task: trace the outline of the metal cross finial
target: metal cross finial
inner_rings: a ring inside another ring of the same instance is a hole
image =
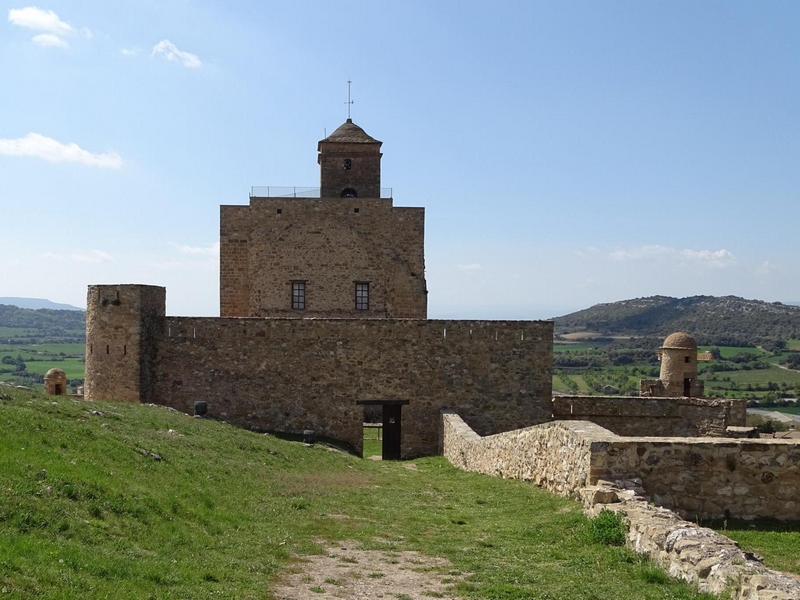
[[[351,105],[355,102],[351,100],[351,82],[352,81],[348,80],[348,100],[346,103],[348,106],[348,120],[352,119],[351,118]]]

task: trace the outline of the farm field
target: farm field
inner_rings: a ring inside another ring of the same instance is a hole
[[[757,347],[746,347],[724,346],[716,346],[720,351],[721,358],[729,358],[738,354],[745,353],[749,353],[759,357],[760,357],[770,354]],[[698,352],[704,352],[709,351],[712,346],[698,346]]]
[[[746,384],[748,383],[753,384],[766,382],[770,381],[779,384],[786,383],[792,386],[800,385],[800,373],[780,368],[773,365],[768,369],[759,369],[721,372],[715,374],[718,379],[730,377],[730,382],[724,381],[709,381],[710,374],[704,374],[700,378],[705,380],[707,386],[712,385],[716,387],[726,386],[729,387],[729,383]]]
[[[775,407],[765,406],[763,410],[768,410],[773,411],[796,415],[800,415],[800,406],[791,406]]]
[[[58,368],[64,371],[68,380],[85,379],[85,344],[81,343],[14,344],[0,343],[0,357],[9,357],[13,359],[21,359],[25,364],[25,372],[33,374],[44,375],[50,368]],[[10,372],[0,373],[0,381],[7,381],[12,380],[19,384],[29,386],[41,386],[30,378],[15,376]],[[15,368],[14,364],[0,364],[0,368],[6,371]]]

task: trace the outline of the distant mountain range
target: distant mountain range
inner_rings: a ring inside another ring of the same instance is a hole
[[[0,305],[8,305],[28,309],[45,309],[62,310],[83,311],[84,309],[67,304],[56,303],[46,299],[25,298],[13,297],[0,297]]]
[[[733,345],[758,344],[770,341],[796,339],[800,338],[800,306],[751,300],[733,296],[718,297],[710,296],[696,296],[685,298],[675,298],[663,296],[653,296],[597,305],[555,319],[556,335],[578,332],[594,332],[602,336],[628,335],[633,336],[662,337],[676,331],[684,331],[694,336],[699,344]]]

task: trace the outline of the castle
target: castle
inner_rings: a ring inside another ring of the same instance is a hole
[[[209,415],[253,430],[298,434],[308,430],[362,452],[364,405],[381,406],[384,428],[383,458],[401,458],[437,453],[439,444],[439,414],[442,409],[456,410],[482,436],[551,420],[553,323],[548,321],[428,320],[424,257],[424,208],[395,207],[390,193],[383,197],[380,174],[382,144],[349,120],[318,144],[320,188],[303,191],[253,187],[248,205],[224,205],[220,212],[220,318],[169,317],[165,312],[165,288],[145,285],[89,285],[87,304],[86,398],[158,403],[191,413],[196,401],[206,402]]]

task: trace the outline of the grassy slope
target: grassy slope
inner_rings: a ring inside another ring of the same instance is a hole
[[[267,598],[269,581],[300,554],[319,552],[321,543],[354,538],[368,547],[411,549],[451,559],[456,569],[473,574],[457,590],[466,598],[523,599],[637,599],[700,598],[689,586],[660,577],[650,565],[628,551],[587,542],[587,523],[577,503],[549,494],[528,483],[502,480],[458,471],[438,457],[413,461],[418,470],[407,469],[405,464],[364,460],[317,446],[309,447],[148,406],[78,402],[0,388],[10,399],[0,400],[0,586],[5,598],[26,598],[36,594],[51,598]],[[139,450],[163,456],[160,462]]]

